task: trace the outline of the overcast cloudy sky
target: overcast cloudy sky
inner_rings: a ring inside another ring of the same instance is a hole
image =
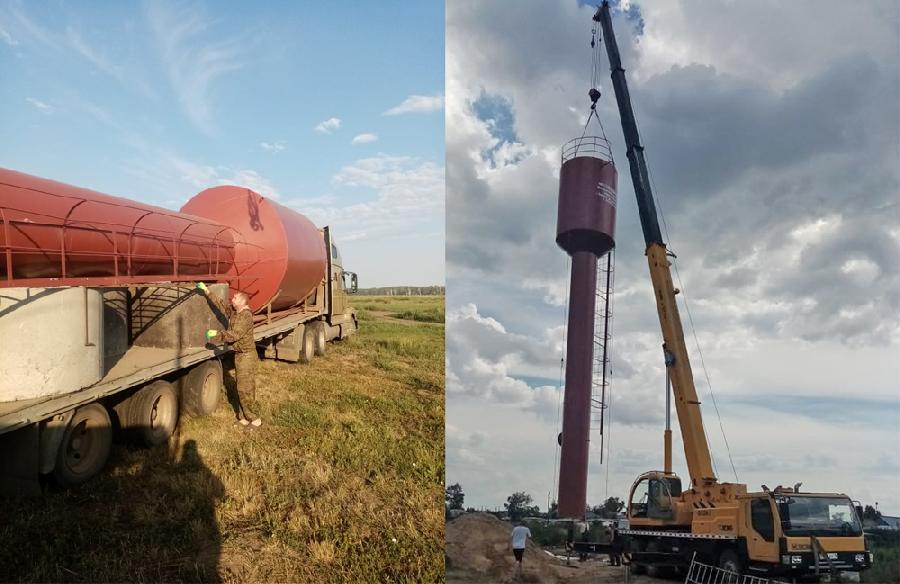
[[[200,190],[225,183],[249,187],[307,215],[319,225],[331,225],[347,269],[358,272],[361,286],[442,284],[444,278],[443,3],[361,3],[352,7],[328,3],[261,3],[146,0],[139,2],[0,1],[0,125],[7,137],[0,146],[0,166],[175,209]]]
[[[687,298],[739,480],[753,489],[802,481],[806,490],[842,492],[900,516],[900,154],[898,6],[897,2],[653,1],[622,3],[614,12],[614,24],[658,198]],[[590,79],[590,20],[595,8],[572,0],[454,1],[447,1],[447,482],[463,484],[467,505],[498,507],[512,491],[527,490],[544,509],[554,485],[560,362],[568,259],[554,244],[560,144],[582,133]],[[637,473],[662,467],[664,379],[659,332],[619,120],[603,52],[599,113],[612,143],[620,177],[613,357],[611,460],[599,466],[599,440],[593,439],[588,499],[596,505],[606,496],[624,497]],[[686,314],[681,308],[718,477],[735,481]],[[676,423],[675,469],[687,477]]]

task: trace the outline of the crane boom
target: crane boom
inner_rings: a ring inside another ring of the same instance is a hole
[[[646,164],[627,85],[612,25],[609,3],[605,0],[592,18],[601,24],[603,38],[611,69],[611,78],[618,107],[627,148],[627,155],[646,247],[646,252],[664,343],[667,364],[689,472],[693,488],[716,482],[689,359],[681,321],[675,297],[676,291],[673,284],[667,250],[661,234]]]

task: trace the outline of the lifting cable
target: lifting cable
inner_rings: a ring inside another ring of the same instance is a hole
[[[557,442],[557,446],[554,450],[555,454],[554,459],[554,467],[552,480],[554,497],[555,500],[557,492],[558,466],[561,446],[558,442],[561,431],[560,408],[563,396],[563,386],[565,366],[569,301],[569,285],[570,257],[566,253],[566,276],[563,327],[563,331],[560,355],[560,370],[557,391],[556,435],[554,437],[554,442]]]
[[[592,118],[596,119],[605,147],[604,153],[608,154],[610,162],[615,165],[614,155],[601,119],[596,110],[597,104],[602,94],[597,88],[601,78],[601,69],[602,49],[598,32],[598,23],[593,22],[591,32],[591,88],[588,93],[591,100],[590,111],[584,126],[579,145],[583,142],[589,125]],[[609,403],[600,403],[601,427],[601,463],[604,459],[604,444],[606,448],[605,465],[605,480],[603,502],[608,498],[609,486],[609,475],[611,463],[612,411],[612,382],[608,380],[604,388]],[[604,336],[604,349],[606,353],[606,359],[603,364],[605,381],[613,378],[612,365],[612,353],[611,349],[614,314],[613,308],[614,298],[613,286],[607,288],[604,300],[606,304],[605,311],[607,315]],[[614,257],[615,249],[608,251],[607,262],[607,270],[611,272],[614,268]],[[603,415],[608,420],[605,435],[603,431]],[[598,325],[595,321],[595,330]]]

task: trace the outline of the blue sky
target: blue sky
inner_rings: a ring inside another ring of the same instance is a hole
[[[7,137],[0,146],[0,166],[175,209],[200,190],[225,182],[250,187],[309,216],[317,225],[331,224],[348,268],[359,273],[362,286],[439,284],[444,282],[444,132],[443,109],[444,59],[444,8],[440,2],[372,3],[351,6],[326,3],[267,3],[265,9],[243,3],[178,3],[164,1],[135,3],[0,2],[0,123]]]

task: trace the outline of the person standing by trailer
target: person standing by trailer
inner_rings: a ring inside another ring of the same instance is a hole
[[[248,304],[248,296],[240,291],[231,298],[231,308],[220,299],[208,293],[208,287],[202,282],[196,285],[205,295],[228,319],[228,330],[221,331],[222,339],[233,347],[234,353],[236,382],[238,398],[238,418],[235,424],[249,430],[261,426],[261,419],[253,410],[258,410],[256,400],[256,372],[258,365],[258,358],[254,334],[253,314]],[[207,339],[211,341],[221,332],[210,328],[206,333]]]
[[[521,576],[523,558],[528,538],[533,537],[528,527],[521,523],[514,527],[511,533],[510,544],[517,564],[516,571],[516,577]]]

